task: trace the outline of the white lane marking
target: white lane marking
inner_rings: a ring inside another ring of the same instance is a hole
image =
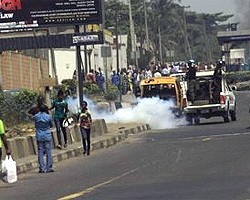
[[[216,138],[229,137],[233,136],[237,136],[250,135],[250,132],[245,132],[243,133],[224,134],[220,134],[207,136],[196,136],[184,138],[180,138],[183,140],[199,139],[203,139],[205,141],[212,140],[210,139]]]
[[[122,178],[135,172],[150,165],[155,164],[159,161],[155,161],[151,163],[148,163],[137,168],[131,170],[122,174],[111,179],[102,183],[98,184],[88,188],[77,193],[71,194],[60,198],[57,200],[71,200],[77,198],[82,197],[87,194],[92,192],[99,188],[108,184],[110,184],[115,181]]]

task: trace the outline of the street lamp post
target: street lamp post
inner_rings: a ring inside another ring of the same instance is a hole
[[[190,8],[190,6],[182,6],[183,10],[183,16],[184,30],[184,35],[188,51],[189,57],[189,59],[193,59],[192,52],[188,36],[187,31],[187,25],[186,21],[185,8]]]
[[[161,64],[163,60],[162,47],[162,41],[161,28],[159,24],[158,28],[159,42],[159,48],[160,60]]]
[[[116,11],[116,28],[115,26],[116,32],[116,56],[117,68],[117,72],[118,74],[120,70],[119,63],[119,59],[120,61],[119,56],[119,40],[118,35],[119,37],[118,32],[118,27],[119,17],[117,9]]]
[[[130,29],[131,41],[132,53],[133,59],[135,60],[135,64],[137,68],[138,66],[137,54],[136,49],[136,41],[135,32],[133,19],[132,12],[131,0],[128,0],[129,12]]]
[[[82,64],[81,60],[82,62],[81,53],[81,47],[82,46],[78,45],[76,47],[76,56],[77,70],[76,68],[77,74],[77,83],[78,81],[77,88],[78,90],[77,91],[79,99],[79,106],[82,105],[83,99],[83,80],[84,70],[82,70]],[[78,34],[80,29],[79,25],[76,25],[75,28],[75,33]]]
[[[146,49],[148,52],[149,48],[149,38],[148,23],[148,18],[147,13],[146,0],[143,0],[144,7],[144,11],[145,25],[146,39]]]

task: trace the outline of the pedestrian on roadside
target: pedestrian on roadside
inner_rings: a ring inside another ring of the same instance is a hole
[[[54,172],[52,165],[53,161],[52,160],[51,147],[52,137],[51,132],[51,128],[53,125],[52,119],[50,115],[48,114],[47,113],[47,108],[45,105],[41,105],[38,113],[34,115],[33,119],[34,119],[35,126],[36,132],[36,136],[38,151],[38,153],[39,173],[47,173]],[[44,159],[44,151],[46,155],[46,164],[45,166]]]
[[[5,130],[3,121],[0,119],[0,162],[2,159],[2,150],[3,146],[5,147],[6,155],[11,155],[11,152],[9,148],[7,143],[7,139],[5,134]]]
[[[68,104],[64,99],[64,92],[61,90],[59,90],[57,96],[52,102],[52,106],[50,109],[50,110],[55,109],[54,112],[53,117],[56,128],[58,143],[57,147],[58,149],[62,149],[62,145],[61,132],[63,133],[64,141],[64,147],[66,148],[68,145],[68,141],[66,129],[63,125],[63,121],[67,118],[68,108]]]
[[[84,154],[90,155],[91,135],[91,128],[92,120],[91,113],[87,107],[88,105],[86,101],[83,101],[81,108],[81,110],[79,114],[78,119],[79,123],[81,136],[82,137],[83,149],[83,154],[86,155]]]
[[[115,70],[113,70],[111,77],[111,81],[113,85],[115,85],[118,89],[119,87],[119,77],[118,72],[117,74]]]
[[[46,111],[47,114],[49,114],[49,109],[47,105],[45,103],[45,98],[41,95],[40,94],[37,98],[37,100],[36,104],[35,104],[28,110],[28,114],[32,116],[33,116],[39,112],[40,111],[40,107],[43,105],[45,106],[47,110]]]
[[[106,81],[103,73],[102,72],[98,72],[96,76],[96,82],[98,86],[101,93],[104,94],[105,90],[105,81]]]

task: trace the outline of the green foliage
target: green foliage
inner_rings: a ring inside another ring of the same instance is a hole
[[[0,112],[0,116],[5,122],[6,126],[13,126],[24,122],[29,120],[27,115],[26,114],[28,109],[35,103],[38,96],[38,93],[33,91],[25,90],[19,90],[21,91],[13,94],[5,92],[0,93],[0,105],[1,109]]]
[[[95,83],[84,83],[83,89],[83,93],[87,95],[97,94],[101,92],[100,91],[98,85]]]
[[[107,88],[106,92],[104,96],[104,98],[108,101],[114,101],[118,99],[119,95],[119,91],[117,87],[113,85],[109,85]]]
[[[74,79],[63,79],[65,80],[61,80],[63,81],[61,82],[65,90],[69,89],[76,88],[76,80]]]
[[[117,28],[118,34],[130,33],[129,32],[129,24],[128,7],[127,5],[117,0],[107,0],[109,1],[105,1],[104,5],[105,11],[105,27],[109,29],[110,28],[112,27],[114,29],[110,31],[112,31],[114,35],[115,33],[116,25],[117,23]]]
[[[171,60],[166,53],[167,50],[174,50],[174,57],[172,60],[177,61],[190,59],[188,50],[187,49],[186,39],[188,37],[193,57],[196,61],[210,61],[212,62],[218,60],[218,55],[220,55],[220,48],[217,39],[217,30],[225,30],[223,24],[227,22],[233,15],[223,15],[223,13],[219,13],[211,14],[191,12],[183,8],[178,2],[182,1],[166,0],[150,0],[146,2],[148,24],[149,36],[151,46],[150,50],[151,54],[140,52],[141,58],[139,61],[141,65],[145,65],[144,63],[156,56],[159,60],[159,26],[161,33],[162,40],[161,44],[163,49],[163,58],[166,62]],[[118,34],[128,34],[130,31],[129,26],[128,9],[128,5],[121,1],[115,0],[105,0],[105,19],[106,27],[115,27],[117,24]],[[146,39],[144,2],[143,0],[131,0],[133,16],[133,19],[135,23],[135,31],[139,43],[143,45]],[[129,45],[128,49],[131,49],[130,35],[129,37],[128,45]],[[128,60],[133,61],[130,57],[130,53],[128,53]],[[186,19],[186,23],[184,23],[184,18]]]

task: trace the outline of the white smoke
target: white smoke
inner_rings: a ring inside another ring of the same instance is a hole
[[[147,98],[143,99],[138,99],[138,104],[134,107],[120,109],[111,116],[109,116],[106,120],[111,122],[115,120],[118,122],[130,123],[131,122],[145,123],[149,124],[152,129],[168,129],[175,128],[180,125],[185,125],[186,121],[185,120],[180,118],[176,119],[175,115],[171,112],[171,107],[174,107],[174,103],[171,101],[165,101],[158,98]]]
[[[170,129],[175,128],[179,126],[187,125],[186,119],[182,118],[176,118],[171,109],[175,104],[171,101],[165,101],[155,97],[156,98],[150,98],[138,99],[138,104],[132,107],[118,109],[114,114],[110,111],[102,111],[98,110],[91,99],[84,98],[84,100],[88,102],[88,107],[92,114],[93,119],[104,119],[106,123],[134,123],[149,124],[152,129]],[[73,113],[79,109],[77,105],[78,105],[78,99],[72,99],[68,102],[70,111]]]
[[[241,23],[239,25],[240,29],[250,29],[250,1],[248,0],[235,0],[235,4],[237,9],[235,10],[237,11],[235,16],[236,20],[237,20]]]

